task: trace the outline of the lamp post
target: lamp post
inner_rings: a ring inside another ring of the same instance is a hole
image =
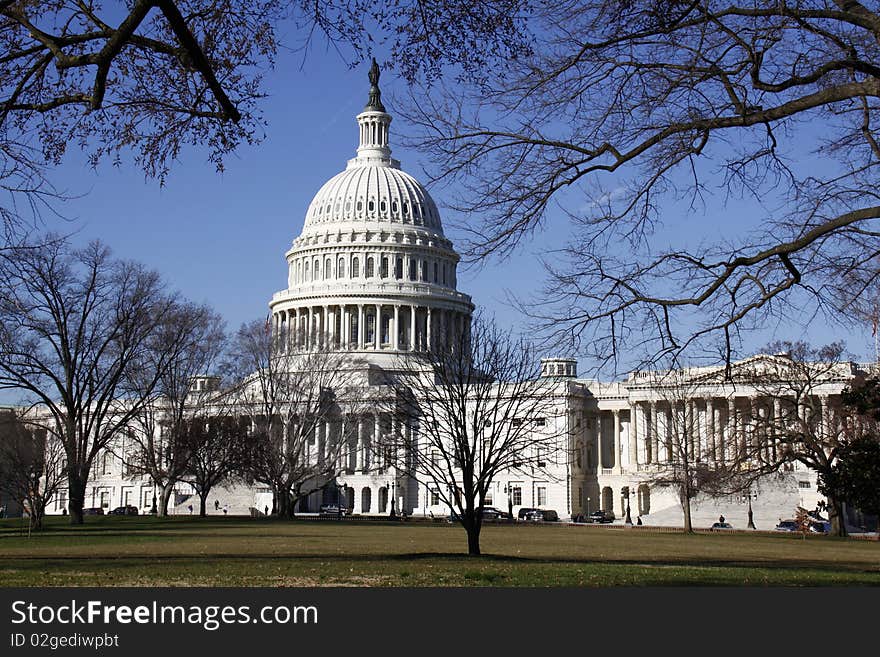
[[[757,492],[753,493],[749,488],[745,496],[747,500],[748,504],[748,518],[747,529],[756,529],[753,519],[753,512],[751,502],[754,495],[754,499],[757,500]]]
[[[390,518],[395,519],[397,515],[395,508],[395,488],[396,482],[392,479],[389,485],[389,489],[391,493]]]
[[[339,484],[337,481],[337,518],[341,519],[343,512],[343,501],[345,498],[345,494],[346,484]]]
[[[630,490],[628,486],[624,488],[624,490],[626,505],[626,513],[625,524],[632,525],[630,505],[629,498],[630,500]]]
[[[588,495],[585,502],[587,502],[586,507],[586,514],[589,521],[590,513],[590,505],[591,499]]]

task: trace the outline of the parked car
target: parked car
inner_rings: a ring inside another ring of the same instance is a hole
[[[486,521],[487,520],[493,521],[496,520],[503,520],[507,519],[508,515],[507,513],[495,507],[487,506],[482,508],[482,520]]]
[[[90,507],[83,509],[83,515],[104,515],[104,511],[102,507]]]
[[[520,508],[517,514],[517,521],[528,521],[530,520],[529,516],[539,510],[535,508],[524,507]]]
[[[616,517],[613,511],[607,510],[598,510],[589,514],[588,518],[588,522],[595,523],[612,523]]]
[[[127,504],[127,506],[123,506],[117,507],[110,511],[108,515],[138,515],[139,513],[138,508]]]
[[[549,509],[536,509],[534,513],[537,517],[535,519],[539,521],[550,522],[554,522],[559,520],[558,514],[555,510]]]
[[[775,527],[775,531],[796,532],[801,530],[798,524],[795,520],[781,520]]]
[[[826,534],[830,533],[831,527],[830,522],[826,521],[812,521],[809,526],[809,532],[814,533]]]
[[[711,531],[719,531],[732,530],[733,528],[731,524],[726,522],[715,522],[710,528]]]

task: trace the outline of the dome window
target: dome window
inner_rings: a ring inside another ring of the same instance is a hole
[[[416,280],[416,270],[417,264],[414,259],[410,259],[409,264],[409,280],[414,281]]]
[[[325,278],[329,279],[332,275],[332,264],[330,258],[326,258],[324,268]]]
[[[363,206],[363,204],[361,200],[359,200],[358,199],[356,208],[358,213],[362,212]]]
[[[395,264],[395,278],[400,281],[403,277],[403,259],[397,256]]]
[[[345,262],[344,258],[339,258],[338,262],[337,273],[337,278],[345,278]]]
[[[392,213],[396,215],[398,212],[398,206],[397,201],[393,201],[392,204]]]
[[[387,204],[385,200],[383,199],[380,203],[380,212],[384,214],[387,210]]]
[[[368,212],[373,213],[375,208],[375,205],[373,200],[370,200],[368,203]]]
[[[351,208],[351,202],[349,201],[347,201],[345,205],[345,212],[348,213],[350,212]]]
[[[365,276],[368,278],[372,278],[374,275],[374,259],[370,256],[366,261],[366,267]]]
[[[352,266],[351,273],[352,278],[356,278],[360,277],[359,257],[354,257],[352,262]]]
[[[310,279],[310,265],[308,261],[305,261],[304,266],[304,279],[307,283]]]
[[[387,257],[382,257],[381,261],[380,272],[380,277],[384,279],[384,278],[388,278],[389,268],[389,262]]]

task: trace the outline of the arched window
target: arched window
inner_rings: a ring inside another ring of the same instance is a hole
[[[310,266],[309,261],[305,261],[304,266],[304,278],[305,282],[311,281],[310,280]]]
[[[420,281],[427,282],[428,278],[428,264],[426,259],[421,262]]]
[[[374,257],[368,257],[366,261],[366,267],[365,276],[368,278],[372,278],[374,275]]]
[[[438,283],[438,263],[435,261],[433,264],[433,282],[434,284]]]
[[[345,278],[345,259],[340,257],[338,260],[337,273],[337,278]]]
[[[321,280],[320,261],[317,257],[314,260],[313,266],[314,280],[317,281]]]
[[[331,260],[329,257],[325,259],[324,270],[325,278],[331,278],[332,272],[332,265]]]
[[[380,277],[384,279],[384,278],[388,278],[389,270],[389,266],[388,257],[384,256],[381,259],[380,273]]]
[[[415,259],[410,259],[409,264],[409,278],[412,282],[416,280],[416,273],[417,263]]]
[[[360,277],[359,258],[354,256],[352,263],[351,274],[352,278],[356,278]]]
[[[395,264],[395,278],[400,281],[403,277],[403,258],[397,256]]]

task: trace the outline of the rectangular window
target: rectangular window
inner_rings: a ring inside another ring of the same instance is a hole
[[[409,278],[412,282],[416,280],[416,269],[417,265],[415,259],[410,259],[409,264]]]
[[[511,488],[511,493],[512,501],[513,505],[522,505],[522,490],[521,485],[512,485]]]
[[[486,506],[494,505],[493,504],[493,492],[491,491],[487,491],[485,495],[484,502]]]
[[[546,486],[538,486],[536,490],[537,502],[537,506],[541,507],[547,505],[547,490]]]
[[[430,506],[436,506],[440,504],[439,492],[433,489],[430,493]]]
[[[388,258],[384,256],[381,260],[381,270],[380,274],[381,278],[387,278],[389,269],[388,262]]]
[[[107,475],[111,474],[112,458],[112,454],[108,453],[104,453],[102,460],[102,474]]]
[[[543,427],[547,424],[545,418],[536,418],[535,421],[535,425],[538,427]]]
[[[403,259],[398,257],[395,264],[395,279],[399,280],[403,279]]]
[[[811,484],[810,481],[806,480],[799,480],[798,483],[798,487],[803,489],[807,489],[811,488]]]
[[[60,489],[58,492],[58,496],[56,504],[56,508],[59,510],[63,510],[67,505],[67,489]]]

